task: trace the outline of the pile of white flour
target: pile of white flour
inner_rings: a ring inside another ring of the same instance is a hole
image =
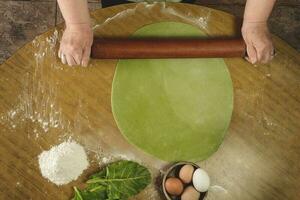
[[[88,161],[87,156],[83,147],[75,142],[70,141],[64,142],[56,146],[52,147],[49,151],[45,151],[40,154],[38,158],[39,160],[39,165],[42,175],[49,180],[57,185],[61,185],[66,184],[74,180],[76,180],[89,165]]]

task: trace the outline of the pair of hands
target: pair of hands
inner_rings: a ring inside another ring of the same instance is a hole
[[[93,32],[91,26],[88,24],[74,24],[72,25],[67,25],[62,38],[58,55],[61,60],[63,64],[67,64],[71,66],[78,65],[87,66],[89,61],[91,51],[91,47],[93,42]],[[249,22],[243,22],[242,33],[244,39],[247,46],[247,51],[248,57],[246,58],[249,62],[253,64],[260,63],[267,63],[273,59],[274,55],[274,49],[271,38],[271,35],[268,29],[266,22],[257,23]]]

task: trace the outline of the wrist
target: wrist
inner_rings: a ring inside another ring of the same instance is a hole
[[[243,24],[260,24],[264,25],[265,23],[265,25],[269,22],[266,20],[252,19],[244,18],[243,20]]]
[[[91,23],[89,22],[86,22],[82,23],[66,23],[66,29],[70,31],[90,31],[92,30]]]
[[[267,21],[250,21],[245,19],[243,22],[242,26],[242,30],[246,28],[252,28],[250,27],[261,28],[268,28],[268,24]]]

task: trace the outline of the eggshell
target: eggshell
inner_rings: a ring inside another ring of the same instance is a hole
[[[196,169],[193,175],[193,184],[197,191],[202,192],[206,192],[208,189],[210,185],[210,179],[207,173],[207,172],[202,169],[198,168],[200,169]]]
[[[183,191],[183,185],[179,178],[170,177],[172,178],[168,178],[165,183],[165,187],[167,192],[171,195],[176,195],[176,196],[181,194]]]
[[[188,186],[184,191],[182,195],[181,196],[181,200],[199,200],[200,196],[200,193],[192,186]]]
[[[192,165],[186,164],[188,165],[184,165],[180,170],[179,173],[179,177],[182,181],[182,182],[186,184],[191,182],[192,180],[193,173],[194,171],[194,167]]]

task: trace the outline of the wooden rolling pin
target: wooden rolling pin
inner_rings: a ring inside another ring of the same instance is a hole
[[[117,38],[96,38],[94,41],[91,54],[92,58],[101,59],[131,59],[154,58],[203,58],[226,57],[245,57],[246,53],[246,46],[243,39],[191,39],[175,38],[171,39],[161,38],[125,39]]]

